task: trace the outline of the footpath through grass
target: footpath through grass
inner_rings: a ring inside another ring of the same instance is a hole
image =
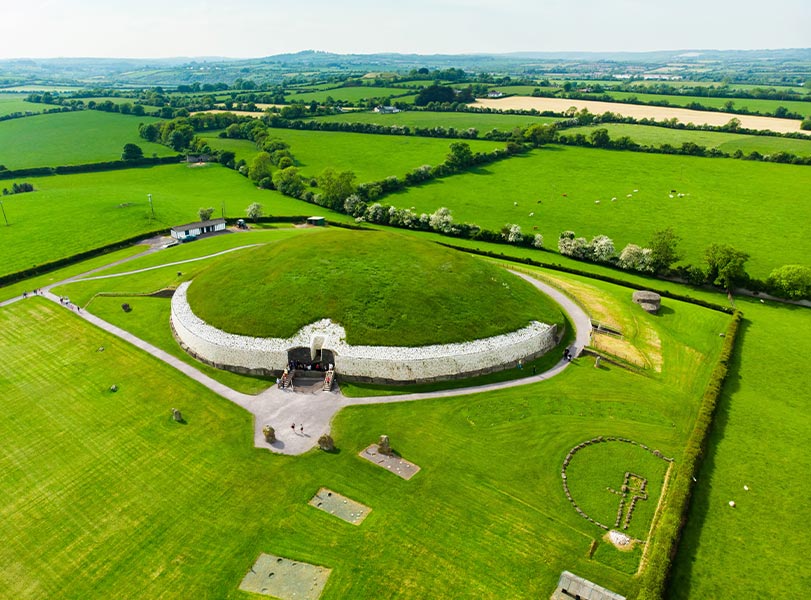
[[[198,220],[198,208],[215,207],[215,217],[223,212],[230,217],[243,217],[247,206],[254,202],[262,203],[266,215],[304,215],[312,213],[312,205],[286,197],[274,191],[259,190],[248,180],[232,170],[214,164],[209,166],[192,168],[185,165],[171,165],[111,172],[27,178],[38,191],[8,196],[3,200],[10,227],[0,227],[0,250],[5,258],[0,268],[0,275],[14,272],[156,230],[167,231],[173,226]],[[147,195],[152,194],[155,217],[151,213]]]
[[[644,316],[664,340],[670,333],[686,345],[674,353],[709,352],[696,369],[669,379],[636,375],[611,366],[576,365],[552,380],[511,390],[473,396],[346,409],[335,417],[332,433],[341,452],[331,455],[315,451],[300,457],[279,456],[252,448],[253,428],[248,415],[169,368],[90,325],[56,305],[37,298],[0,310],[0,325],[7,333],[0,341],[0,409],[10,417],[0,421],[0,493],[11,500],[0,507],[0,535],[9,542],[0,548],[0,559],[7,567],[0,575],[0,595],[18,598],[107,598],[135,588],[141,596],[248,598],[236,588],[261,551],[332,567],[333,571],[322,598],[423,598],[437,593],[436,573],[443,572],[443,596],[533,598],[548,595],[564,568],[628,595],[636,588],[626,560],[600,542],[594,559],[588,559],[590,546],[603,532],[575,513],[562,492],[559,469],[568,448],[595,435],[623,435],[678,457],[694,415],[698,396],[670,383],[684,376],[705,382],[720,340],[712,333],[725,315],[678,304],[661,317]],[[323,485],[370,506],[373,511],[361,527],[351,527],[306,505],[307,501]],[[423,468],[413,480],[404,482],[356,455],[382,432],[389,434],[397,451]],[[685,336],[681,314],[702,324]],[[172,423],[171,407],[180,408],[188,424]],[[626,291],[619,288],[616,302],[625,302]]]
[[[153,117],[124,115],[90,110],[36,116],[0,122],[0,164],[4,164],[10,170],[35,167],[69,165],[120,160],[124,144],[133,143],[141,147],[145,156],[170,156],[178,153],[165,146],[143,140],[138,133],[138,124],[160,121]]]

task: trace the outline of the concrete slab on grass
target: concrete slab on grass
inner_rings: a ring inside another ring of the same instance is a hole
[[[326,488],[321,488],[308,504],[337,517],[351,524],[358,525],[364,520],[371,510],[370,508],[362,504]]]
[[[420,467],[402,458],[395,455],[389,455],[378,453],[378,444],[373,444],[362,451],[358,454],[363,458],[388,470],[404,479],[409,480],[420,470]]]
[[[320,597],[331,570],[324,567],[263,553],[259,557],[238,588],[244,591],[271,596],[284,600],[316,600]]]

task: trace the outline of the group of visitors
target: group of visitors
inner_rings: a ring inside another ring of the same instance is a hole
[[[289,370],[304,370],[325,371],[330,370],[333,368],[332,364],[327,365],[327,364],[318,362],[312,363],[306,363],[301,361],[289,360],[287,368]]]

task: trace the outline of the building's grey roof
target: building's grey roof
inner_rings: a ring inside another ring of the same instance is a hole
[[[561,591],[571,598],[575,598],[579,596],[582,600],[626,600],[625,597],[600,586],[592,582],[577,576],[567,571],[563,571],[560,577],[557,591]]]
[[[225,223],[225,219],[221,218],[211,220],[207,221],[197,222],[171,227],[172,231],[185,231],[193,229],[202,228],[208,226],[212,226]]]

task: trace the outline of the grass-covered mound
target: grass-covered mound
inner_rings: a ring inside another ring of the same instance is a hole
[[[345,327],[349,344],[414,346],[465,341],[501,334],[524,327],[534,320],[549,323],[562,323],[562,316],[556,304],[527,283],[500,268],[470,256],[409,237],[379,232],[331,230],[315,235],[301,236],[226,258],[195,278],[187,294],[194,313],[211,325],[232,333],[262,337],[290,337],[303,326],[326,317]]]

